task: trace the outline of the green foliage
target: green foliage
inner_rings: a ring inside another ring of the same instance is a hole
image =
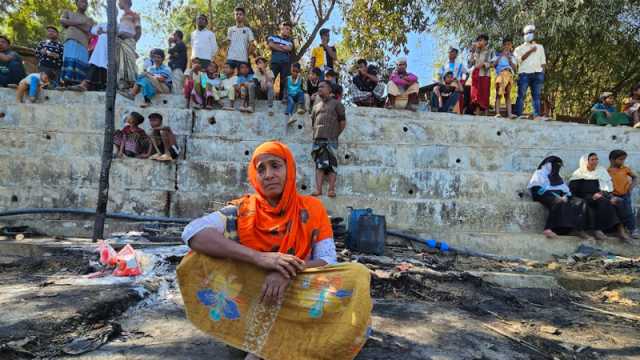
[[[22,1],[9,1],[0,7],[0,33],[5,33],[17,44],[25,46],[32,46],[46,37],[46,26],[53,25],[62,30],[59,23],[61,12],[65,9],[75,9],[74,0],[24,0]]]
[[[426,10],[428,4],[426,0],[351,0],[340,3],[345,23],[342,33],[345,48],[351,57],[361,57],[374,60],[389,60],[384,57],[389,54],[397,55],[401,52],[408,53],[407,45],[407,35],[411,32],[421,32],[427,29],[429,20]]]
[[[609,0],[605,3],[597,0],[546,0],[542,1],[520,0],[503,1],[485,0],[433,0],[430,8],[437,20],[435,24],[440,33],[454,34],[465,43],[469,43],[480,33],[489,34],[493,48],[498,47],[503,36],[511,36],[516,46],[522,42],[522,27],[528,24],[536,25],[538,42],[544,45],[547,57],[547,61],[544,100],[555,114],[577,116],[585,114],[600,92],[607,91],[627,95],[629,88],[640,79],[640,8],[634,0]]]

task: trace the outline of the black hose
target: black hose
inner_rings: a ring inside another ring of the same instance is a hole
[[[97,212],[93,209],[54,208],[27,208],[23,209],[20,209],[4,211],[0,211],[0,217],[34,214],[65,214],[82,215],[95,216]],[[158,222],[169,223],[186,224],[190,222],[190,219],[155,216],[149,216],[130,214],[119,212],[108,212],[106,215],[107,218],[124,220],[128,220],[140,222]]]

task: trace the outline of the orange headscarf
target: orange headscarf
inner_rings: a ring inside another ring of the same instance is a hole
[[[244,245],[262,252],[277,251],[283,253],[293,254],[304,260],[308,257],[311,251],[311,230],[315,227],[309,215],[302,216],[301,211],[303,209],[304,197],[298,194],[296,187],[296,164],[292,152],[285,144],[275,141],[270,141],[258,146],[254,152],[248,168],[248,178],[256,193],[230,202],[238,207],[238,214],[237,229],[240,242]],[[258,180],[257,169],[257,157],[264,154],[268,154],[276,156],[284,160],[286,164],[286,180],[281,199],[276,207],[272,207],[265,198],[263,190]]]

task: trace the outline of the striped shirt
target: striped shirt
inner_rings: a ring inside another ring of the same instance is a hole
[[[274,50],[272,48],[272,54],[271,63],[278,64],[289,63],[291,58],[291,51],[286,52]],[[293,43],[290,37],[288,38],[284,38],[277,35],[272,35],[268,37],[267,42],[287,46],[293,48]]]

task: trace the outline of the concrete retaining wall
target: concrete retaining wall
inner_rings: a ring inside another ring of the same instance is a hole
[[[370,207],[385,215],[390,226],[452,241],[456,244],[494,250],[500,248],[483,240],[473,242],[460,234],[507,234],[539,233],[542,229],[546,213],[541,206],[532,202],[526,188],[527,181],[544,156],[557,155],[565,160],[564,176],[577,167],[579,157],[588,152],[597,152],[605,164],[610,150],[620,147],[630,153],[629,164],[640,169],[640,132],[629,128],[607,128],[555,122],[539,122],[359,108],[350,108],[347,112],[348,124],[339,147],[339,183],[337,199],[323,198],[328,210],[346,217],[347,206]],[[310,155],[311,128],[308,116],[299,116],[297,124],[287,128],[282,108],[276,105],[276,115],[269,117],[262,103],[255,114],[221,111],[192,111],[185,108],[183,98],[163,95],[148,109],[142,109],[135,103],[119,97],[117,103],[117,128],[123,126],[122,117],[133,110],[145,114],[159,111],[174,130],[184,150],[181,159],[173,164],[133,159],[115,159],[111,173],[110,210],[155,215],[194,217],[250,190],[246,181],[246,165],[254,148],[264,140],[279,139],[290,145],[298,162],[298,185],[302,193],[309,193],[313,187],[313,165]],[[0,209],[34,207],[95,207],[104,121],[104,93],[49,92],[45,104],[15,105],[13,91],[0,88],[0,124],[3,134],[0,138]],[[47,231],[71,235],[73,227],[47,226]]]

